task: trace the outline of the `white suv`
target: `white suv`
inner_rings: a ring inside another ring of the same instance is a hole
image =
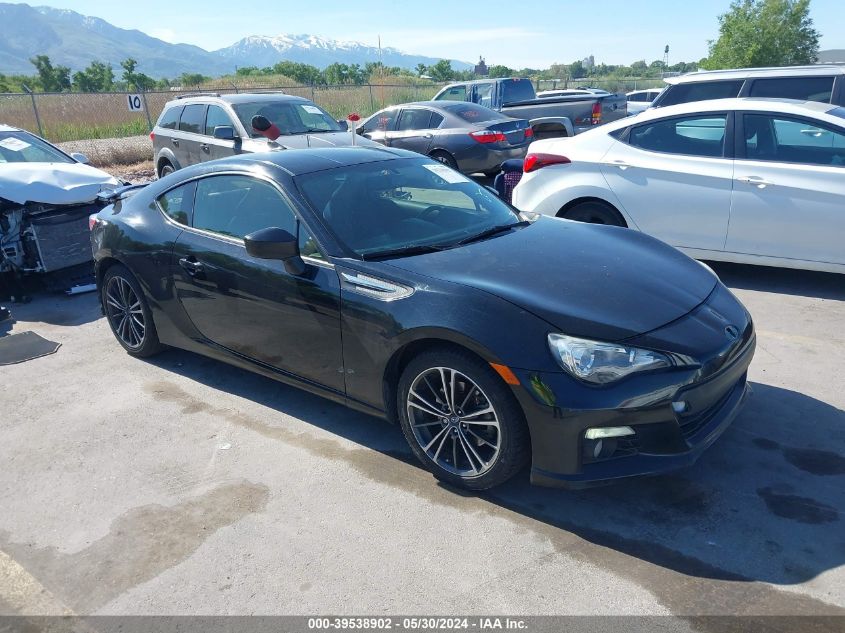
[[[815,101],[837,105],[845,105],[845,65],[839,64],[805,66],[702,71],[664,79],[668,85],[653,102],[651,107],[660,107],[716,99],[742,97],[760,97],[794,99],[802,101]]]

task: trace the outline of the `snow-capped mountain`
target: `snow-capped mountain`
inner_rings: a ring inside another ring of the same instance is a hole
[[[390,47],[383,47],[380,55],[378,47],[352,41],[335,40],[307,34],[283,34],[276,36],[263,36],[257,35],[244,38],[232,45],[213,52],[219,56],[238,66],[270,66],[283,60],[305,63],[323,68],[334,62],[363,65],[368,62],[382,61],[386,66],[394,66],[413,68],[420,63],[428,65],[436,63],[440,58],[409,54]],[[453,67],[457,69],[471,68],[470,64],[453,61]]]
[[[120,74],[120,62],[130,56],[138,61],[138,70],[155,78],[176,77],[185,72],[194,72],[214,76],[234,72],[236,67],[249,66],[267,67],[283,60],[302,62],[323,68],[334,62],[365,64],[379,59],[378,47],[361,43],[337,41],[312,35],[251,36],[243,39],[229,47],[211,52],[193,45],[168,43],[137,30],[121,29],[97,17],[86,16],[71,10],[15,3],[0,3],[0,25],[5,26],[0,37],[0,74],[33,73],[35,69],[29,60],[36,55],[47,54],[54,65],[69,66],[72,71],[81,70],[94,60],[109,63]],[[391,48],[383,48],[381,58],[385,65],[413,68],[420,63],[428,65],[438,62],[439,58],[407,54]],[[468,64],[452,61],[453,68],[468,68]]]

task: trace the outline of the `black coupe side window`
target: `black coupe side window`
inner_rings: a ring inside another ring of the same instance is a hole
[[[279,227],[296,236],[297,226],[296,217],[291,206],[273,185],[265,181],[248,176],[238,175],[222,175],[208,177],[198,181],[193,214],[193,227],[199,229],[238,238],[242,238],[252,232],[269,227]]]

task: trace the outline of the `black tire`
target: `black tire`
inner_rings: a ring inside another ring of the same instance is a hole
[[[518,473],[527,462],[529,455],[529,433],[520,406],[499,375],[486,363],[467,351],[446,347],[427,350],[411,360],[402,373],[397,390],[398,415],[403,433],[414,454],[435,477],[453,485],[473,490],[484,490],[501,484]],[[432,376],[443,378],[439,385],[424,380]],[[450,387],[454,403],[450,408],[446,385]],[[429,403],[437,409],[438,418],[430,412]],[[492,408],[492,413],[478,414],[486,407]],[[415,396],[411,396],[412,386],[418,389]],[[497,426],[485,425],[488,421],[495,422]],[[468,464],[472,464],[473,471],[469,471]]]
[[[610,205],[601,201],[596,200],[594,201],[587,201],[579,203],[562,213],[560,217],[571,220],[590,223],[610,225],[613,226],[626,227],[626,223],[617,210]]]
[[[128,269],[121,264],[115,264],[106,271],[101,286],[101,299],[111,330],[122,347],[131,355],[137,357],[150,357],[162,351],[164,347],[159,340],[152,316],[143,293],[136,279]]]
[[[163,161],[159,169],[159,173],[158,177],[162,178],[166,176],[175,172],[175,169],[172,164],[168,161]]]
[[[445,151],[439,150],[435,150],[428,155],[435,160],[444,164],[457,171],[459,171],[457,162],[452,155]]]

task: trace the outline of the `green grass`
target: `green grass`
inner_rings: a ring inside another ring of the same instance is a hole
[[[94,139],[115,138],[141,135],[149,133],[149,129],[146,120],[135,120],[125,123],[108,123],[100,125],[66,123],[44,126],[44,134],[47,139],[53,142],[61,142]]]

